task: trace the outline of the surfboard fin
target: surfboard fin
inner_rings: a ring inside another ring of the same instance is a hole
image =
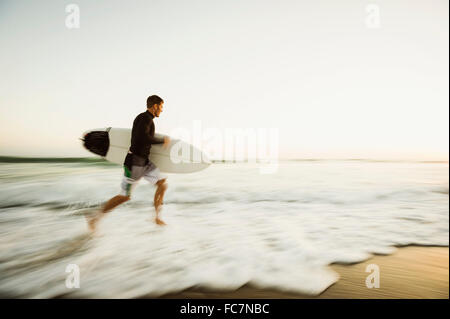
[[[107,131],[91,131],[87,133],[86,133],[84,137],[83,139],[82,137],[83,142],[83,146],[88,150],[93,153],[102,156],[106,156],[107,153],[109,148],[110,143],[109,139],[109,135]]]

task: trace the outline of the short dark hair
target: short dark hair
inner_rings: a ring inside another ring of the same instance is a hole
[[[153,107],[154,104],[158,104],[158,105],[162,102],[164,102],[163,99],[156,95],[152,95],[147,98],[147,107],[149,108]]]

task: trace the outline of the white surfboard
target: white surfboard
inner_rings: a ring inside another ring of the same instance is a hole
[[[183,141],[171,138],[171,142],[167,148],[163,148],[162,144],[156,144],[152,145],[150,152],[149,160],[155,164],[162,172],[173,173],[188,173],[200,171],[208,167],[212,163],[204,153],[194,146]],[[131,129],[121,128],[111,128],[106,128],[94,129],[87,131],[83,134],[84,147],[91,152],[102,157],[111,162],[122,165],[131,144]],[[162,138],[166,135],[156,133],[154,137]]]

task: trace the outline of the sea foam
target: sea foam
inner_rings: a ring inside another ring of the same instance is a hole
[[[84,213],[91,208],[97,206],[118,192],[122,173],[121,167],[92,165],[88,163],[42,163],[0,164],[0,294],[5,296],[42,298],[55,297],[86,297],[127,298],[143,296],[159,296],[193,287],[216,290],[233,290],[247,284],[259,288],[269,288],[316,296],[339,279],[339,275],[329,268],[330,263],[353,263],[365,260],[373,254],[391,254],[398,246],[411,244],[448,246],[448,164],[344,162],[281,162],[277,174],[260,175],[257,164],[214,164],[206,170],[195,174],[170,175],[162,216],[168,226],[160,227],[153,222],[154,212],[152,205],[154,188],[142,181],[133,194],[132,200],[110,213],[101,223],[98,236],[88,235]],[[68,289],[65,285],[68,264],[77,264],[80,270],[80,289]]]

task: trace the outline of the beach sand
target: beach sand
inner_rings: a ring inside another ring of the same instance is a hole
[[[309,296],[268,289],[259,289],[246,285],[235,291],[229,292],[223,292],[189,289],[178,293],[165,295],[160,298],[273,298],[323,298],[327,299],[334,298],[340,299],[349,298],[409,298],[449,298],[449,247],[431,247],[409,246],[400,248],[394,253],[388,256],[376,255],[363,262],[349,265],[335,264],[329,266],[340,275],[339,281],[317,296]],[[367,288],[365,282],[369,272],[365,272],[368,264],[375,264],[379,266],[380,274],[380,288]]]

